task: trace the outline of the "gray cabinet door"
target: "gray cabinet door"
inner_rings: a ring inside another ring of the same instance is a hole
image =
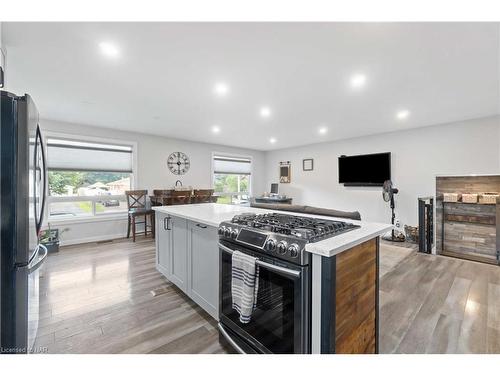
[[[168,215],[156,212],[155,222],[156,222],[155,232],[156,236],[155,240],[156,252],[156,267],[158,271],[162,273],[165,277],[169,278],[170,268],[170,257],[171,237],[171,233],[169,219]]]
[[[173,216],[170,221],[171,229],[170,234],[171,238],[170,257],[170,270],[169,279],[183,291],[187,293],[187,257],[188,253],[187,238],[187,220],[185,219]]]
[[[188,226],[189,230],[189,239],[188,243],[189,249],[189,258],[188,262],[189,266],[189,295],[194,301],[208,312],[213,317],[218,320],[218,280],[219,274],[218,239],[217,228],[190,221]]]

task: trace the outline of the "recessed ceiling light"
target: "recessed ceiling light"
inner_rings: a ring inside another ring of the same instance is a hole
[[[322,135],[327,133],[328,132],[328,128],[325,126],[321,126],[318,130],[319,134],[323,134]]]
[[[118,47],[115,45],[111,43],[107,42],[102,42],[98,44],[101,51],[105,56],[113,58],[118,57],[119,53],[120,53]]]
[[[226,83],[222,82],[219,82],[215,84],[213,91],[217,96],[222,97],[227,96],[227,95],[229,92],[229,87]]]
[[[269,118],[271,116],[272,112],[270,108],[266,106],[262,107],[261,106],[259,113],[262,118]]]
[[[364,74],[356,74],[351,77],[350,82],[351,87],[357,89],[357,88],[361,88],[365,86],[367,78]]]
[[[219,133],[221,129],[220,128],[219,126],[215,125],[212,127],[212,132],[215,133]]]
[[[273,137],[269,139],[269,142],[273,144],[277,142],[276,138]]]
[[[396,113],[396,118],[399,120],[404,120],[408,118],[411,112],[405,109],[403,110],[401,110]]]

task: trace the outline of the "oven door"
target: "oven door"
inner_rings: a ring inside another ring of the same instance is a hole
[[[233,341],[237,342],[242,340],[253,347],[257,353],[309,353],[310,342],[309,338],[310,316],[309,270],[307,266],[299,266],[268,257],[234,244],[221,241],[219,245],[220,253],[220,302],[219,310],[223,336],[233,336]],[[231,283],[232,267],[232,253],[234,249],[259,258],[259,287],[256,306],[250,322],[245,324],[240,322],[239,315],[232,307]]]

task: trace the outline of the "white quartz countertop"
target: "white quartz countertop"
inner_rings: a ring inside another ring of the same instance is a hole
[[[260,214],[272,212],[282,213],[299,216],[316,217],[320,218],[350,222],[361,226],[360,228],[314,243],[310,243],[306,245],[306,251],[323,256],[330,257],[389,231],[393,227],[389,224],[366,222],[339,218],[282,211],[269,210],[245,206],[231,205],[212,203],[204,203],[202,204],[195,204],[164,206],[153,207],[153,210],[194,221],[211,226],[218,227],[221,222],[225,221],[229,221],[236,215],[244,213],[251,213]]]

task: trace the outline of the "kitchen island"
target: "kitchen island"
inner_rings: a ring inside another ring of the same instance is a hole
[[[293,215],[343,221],[356,224],[360,228],[320,241],[306,244],[305,251],[311,253],[310,274],[310,293],[309,306],[305,309],[310,317],[308,330],[310,339],[309,351],[313,353],[378,353],[378,258],[379,236],[391,229],[391,225],[288,212]],[[219,316],[219,239],[217,231],[220,223],[231,220],[234,216],[245,213],[263,214],[277,211],[248,207],[208,203],[202,204],[156,207],[156,266],[159,271],[217,320]]]

